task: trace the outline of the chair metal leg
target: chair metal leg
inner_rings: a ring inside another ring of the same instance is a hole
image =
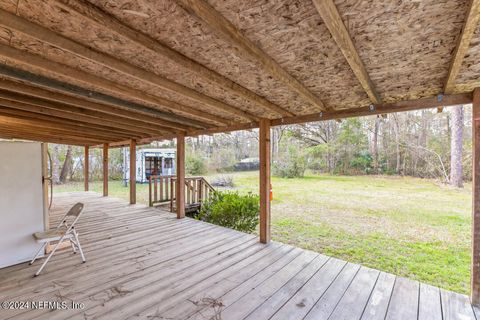
[[[73,234],[74,234],[76,245],[77,245],[81,255],[82,260],[85,264],[86,261],[83,251],[81,247],[77,232],[74,230]]]
[[[58,242],[48,256],[41,266],[39,270],[36,272],[34,276],[38,276],[43,269],[46,265],[55,252],[58,248],[59,246],[63,241],[65,237],[65,234]]]
[[[70,239],[70,243],[74,254],[76,254],[76,244],[71,240]]]
[[[48,243],[49,242],[45,242],[40,248],[37,252],[34,257],[29,264],[32,265],[36,259],[37,259],[39,255],[45,248]]]

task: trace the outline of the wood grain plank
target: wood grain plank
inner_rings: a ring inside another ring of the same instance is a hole
[[[418,318],[420,320],[434,320],[438,319],[440,320],[443,318],[442,313],[442,308],[441,303],[440,292],[439,288],[435,287],[425,284],[421,283],[420,286],[419,309]]]
[[[387,312],[388,306],[393,289],[395,281],[395,276],[387,273],[381,272],[378,278],[374,288],[361,318],[363,320],[384,320]]]
[[[474,311],[467,296],[456,293],[442,289],[440,289],[441,298],[443,315],[443,319],[446,320],[460,319],[465,320],[476,320],[475,316]]]
[[[385,319],[390,320],[400,320],[417,319],[418,312],[419,290],[419,283],[402,277],[397,277],[393,290],[390,302]]]
[[[333,312],[330,316],[331,319],[336,319],[340,320],[343,319],[347,320],[352,319],[360,319],[378,278],[380,271],[364,267],[362,266],[345,293]]]

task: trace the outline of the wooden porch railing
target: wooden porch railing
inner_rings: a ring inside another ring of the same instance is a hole
[[[175,193],[177,181],[176,176],[157,176],[153,175],[149,177],[149,205],[152,206],[170,201],[170,211],[174,211]],[[186,207],[199,206],[205,201],[211,198],[216,190],[202,177],[187,177],[185,180],[185,201]]]

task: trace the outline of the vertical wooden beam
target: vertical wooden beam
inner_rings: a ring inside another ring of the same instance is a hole
[[[44,230],[49,230],[49,187],[49,183],[51,183],[51,179],[49,182],[48,169],[48,143],[41,143],[42,163],[42,178],[43,200],[43,204],[44,226]]]
[[[136,140],[131,139],[133,140],[130,140],[130,189],[130,204],[135,204],[136,202]]]
[[[270,195],[269,197],[270,189],[270,120],[266,119],[260,119],[259,140],[260,171],[260,243],[266,243],[270,242]]]
[[[89,191],[89,146],[87,145],[85,146],[84,159],[84,189],[85,191]]]
[[[104,143],[103,148],[103,196],[108,196],[108,182],[109,164],[109,147],[108,143]]]
[[[177,218],[180,219],[185,217],[185,137],[182,133],[177,136],[176,168],[177,182],[175,193],[176,193],[176,206]]]
[[[480,305],[480,88],[475,88],[473,95],[472,118],[472,126],[473,148],[472,153],[473,162],[472,176],[473,174],[472,189],[472,254],[471,277],[471,302],[475,305]]]

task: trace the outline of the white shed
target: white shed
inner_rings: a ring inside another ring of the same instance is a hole
[[[151,175],[159,175],[163,176],[170,175],[175,175],[175,161],[176,151],[175,149],[157,148],[149,148],[147,149],[138,149],[136,152],[136,181],[142,183],[146,183]],[[129,164],[129,154],[128,149],[125,148],[124,157],[124,177],[125,181],[128,180]]]

